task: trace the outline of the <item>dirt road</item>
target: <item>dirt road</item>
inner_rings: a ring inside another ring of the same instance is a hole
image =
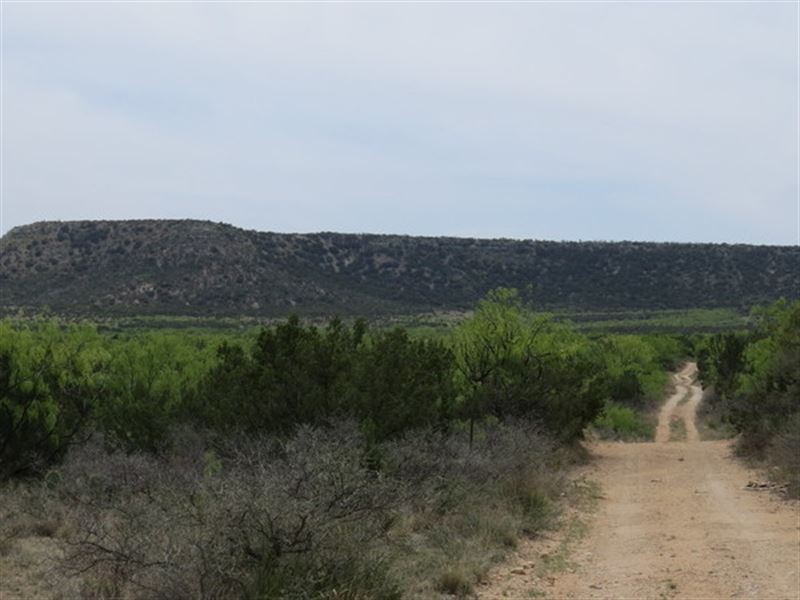
[[[797,503],[782,502],[767,491],[751,491],[745,487],[759,476],[730,457],[730,441],[699,441],[694,419],[702,391],[694,381],[696,366],[690,363],[675,376],[676,390],[661,410],[655,443],[599,443],[591,449],[596,458],[588,477],[600,483],[602,494],[596,514],[589,519],[588,532],[571,550],[566,567],[545,577],[535,567],[546,557],[535,541],[522,549],[516,562],[494,575],[489,586],[479,596],[483,598],[624,599],[690,598],[695,599],[751,598],[761,600],[800,599],[800,514]],[[676,416],[684,421],[686,441],[670,441],[670,422]]]

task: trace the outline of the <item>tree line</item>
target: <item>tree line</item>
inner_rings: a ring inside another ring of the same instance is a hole
[[[361,321],[313,326],[294,318],[247,334],[158,331],[103,333],[91,325],[9,321],[0,322],[0,479],[0,539],[9,553],[23,537],[47,531],[60,559],[52,588],[75,597],[187,598],[379,598],[468,596],[490,567],[522,538],[552,526],[564,496],[588,494],[567,481],[564,475],[580,454],[575,444],[590,423],[613,436],[644,435],[636,415],[660,399],[671,368],[690,351],[686,340],[665,336],[587,336],[530,309],[516,291],[501,288],[489,294],[467,320],[439,339],[417,338],[404,329],[372,329]]]
[[[238,432],[288,435],[300,425],[322,425],[343,418],[355,420],[371,444],[379,444],[417,428],[432,427],[441,432],[486,421],[513,418],[535,421],[559,442],[574,442],[612,399],[634,407],[659,396],[667,372],[686,351],[685,345],[669,336],[631,336],[589,337],[528,309],[516,290],[500,289],[491,292],[478,306],[473,316],[457,327],[447,340],[416,339],[401,328],[371,331],[362,320],[348,325],[337,319],[322,327],[302,323],[296,316],[260,331],[256,337],[155,332],[107,336],[90,326],[4,321],[0,326],[0,470],[4,477],[34,473],[59,460],[70,443],[90,431],[100,431],[110,445],[130,451],[161,451],[171,431],[179,423],[223,433]]]

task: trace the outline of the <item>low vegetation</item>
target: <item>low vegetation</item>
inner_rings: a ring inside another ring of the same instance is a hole
[[[616,402],[611,401],[606,404],[601,414],[593,421],[593,426],[601,438],[625,441],[646,441],[654,439],[655,425],[652,419],[648,419],[639,412]]]
[[[524,536],[535,536],[558,522],[567,469],[580,456],[576,445],[589,428],[610,439],[639,440],[653,435],[648,413],[663,394],[670,372],[692,352],[692,340],[666,335],[589,336],[532,310],[514,290],[492,291],[448,336],[413,336],[402,328],[372,330],[361,322],[314,325],[292,318],[261,329],[257,334],[184,331],[103,332],[90,325],[6,320],[0,327],[0,566],[31,538],[49,543],[48,595],[108,598],[431,598],[448,595],[465,596]],[[732,422],[747,423],[744,397],[764,389],[787,418],[770,423],[765,452],[786,470],[798,444],[792,425],[792,358],[796,308],[778,306],[760,315],[758,335],[709,338],[703,345],[702,373],[729,373],[720,357],[732,357],[737,382],[714,381]],[[742,341],[741,355],[724,350]]]
[[[701,381],[706,389],[704,412],[706,418],[716,421],[716,429],[731,428],[738,433],[737,448],[741,455],[765,461],[773,467],[774,474],[786,481],[791,494],[800,496],[800,403],[800,302],[789,303],[781,301],[753,313],[758,326],[752,333],[732,334],[719,334],[709,338],[699,350],[698,363]]]

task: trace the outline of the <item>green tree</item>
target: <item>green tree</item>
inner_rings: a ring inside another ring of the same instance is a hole
[[[453,356],[451,351],[440,342],[429,340],[411,340],[406,331],[399,328],[375,335],[362,350],[354,376],[356,386],[355,413],[364,425],[369,441],[382,441],[399,435],[407,430],[432,425],[446,429],[452,414],[455,398],[453,379]]]
[[[602,408],[603,396],[597,377],[597,356],[588,340],[564,326],[556,324],[547,315],[536,315],[526,308],[515,290],[501,288],[490,292],[479,305],[474,315],[460,326],[454,334],[458,385],[462,394],[462,411],[470,426],[471,438],[475,422],[486,416],[532,418],[541,421],[553,435],[565,439],[580,437],[584,426],[590,422]]]
[[[104,366],[106,357],[99,346],[96,333],[90,328],[73,328],[63,331],[53,323],[38,324],[31,327],[15,327],[4,321],[0,326],[0,479],[35,473],[61,458],[71,443],[83,432],[89,421],[100,390],[96,376]]]

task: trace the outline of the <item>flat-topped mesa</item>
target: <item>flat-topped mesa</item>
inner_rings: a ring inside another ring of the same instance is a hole
[[[194,220],[132,220],[112,221],[41,222],[13,229],[0,240],[0,306],[4,311],[47,308],[57,312],[92,315],[154,314],[217,315],[353,314],[374,315],[471,308],[488,290],[498,287],[534,288],[533,302],[546,309],[623,310],[729,307],[744,308],[784,297],[792,299],[800,295],[800,247],[636,242],[571,242],[329,233],[285,234],[243,230],[230,225]]]

